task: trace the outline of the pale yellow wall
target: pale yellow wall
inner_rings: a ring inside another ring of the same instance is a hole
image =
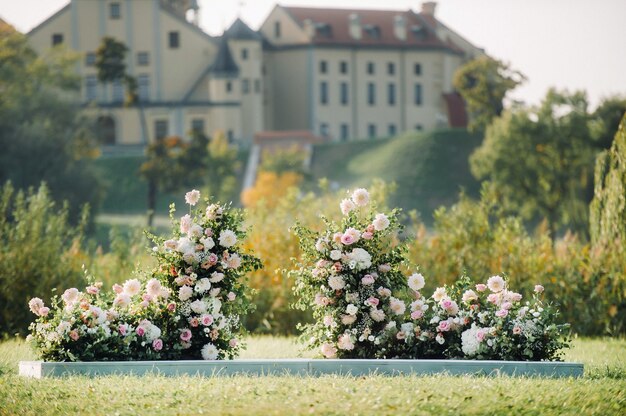
[[[273,44],[279,46],[287,44],[301,44],[309,42],[309,37],[303,29],[291,17],[286,11],[279,6],[276,6],[270,13],[262,25],[259,30],[263,35],[267,39]],[[280,21],[281,33],[281,37],[275,37],[275,23]]]
[[[267,76],[272,78],[273,89],[269,92],[270,96],[266,98],[273,103],[274,122],[273,129],[280,130],[310,129],[309,112],[310,108],[308,70],[308,52],[304,49],[295,49],[280,51],[266,52],[269,58],[264,61],[272,66],[267,68]]]
[[[37,28],[28,34],[30,45],[40,54],[44,53],[52,47],[52,35],[56,33],[61,33],[64,37],[64,42],[67,47],[71,49],[71,23],[70,8],[68,7],[58,15],[44,25]]]

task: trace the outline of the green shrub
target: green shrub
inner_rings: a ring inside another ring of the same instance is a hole
[[[0,192],[0,334],[25,333],[32,317],[27,304],[30,298],[38,294],[51,295],[53,291],[84,284],[82,266],[89,260],[88,256],[82,249],[85,227],[88,217],[88,208],[83,208],[82,219],[76,227],[68,223],[68,203],[59,208],[52,200],[46,185],[42,184],[36,192],[32,188],[26,192],[20,191],[16,193],[11,183],[5,183]]]

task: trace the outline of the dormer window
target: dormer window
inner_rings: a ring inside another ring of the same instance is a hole
[[[425,28],[419,25],[412,25],[410,29],[415,39],[420,40],[424,40],[426,37],[427,33]]]
[[[364,31],[370,39],[380,40],[381,36],[381,31],[379,26],[375,25],[364,25],[363,28]]]
[[[328,38],[332,38],[332,27],[327,23],[316,23],[315,25],[316,33],[318,36]]]

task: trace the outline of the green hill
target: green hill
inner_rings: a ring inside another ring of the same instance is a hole
[[[311,167],[314,178],[325,177],[343,187],[367,186],[374,178],[397,182],[398,188],[392,199],[391,204],[407,210],[416,209],[421,214],[423,222],[430,223],[432,219],[432,212],[441,205],[452,205],[458,198],[459,190],[464,189],[468,195],[478,196],[479,184],[470,173],[468,161],[469,155],[481,144],[482,138],[460,129],[451,129],[422,133],[412,132],[396,138],[383,140],[320,145],[315,147]]]

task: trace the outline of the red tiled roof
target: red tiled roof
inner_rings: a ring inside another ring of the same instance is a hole
[[[305,20],[310,19],[315,26],[328,25],[329,31],[317,30],[311,42],[318,45],[331,45],[335,44],[350,45],[439,48],[451,49],[457,52],[461,51],[453,45],[438,38],[433,28],[432,22],[424,20],[426,15],[415,13],[411,11],[389,10],[343,9],[312,8],[302,7],[291,7],[281,6],[300,26],[305,27]],[[379,31],[379,37],[371,36],[363,29],[361,39],[354,39],[350,34],[350,15],[359,15],[361,27],[377,27]],[[407,33],[406,40],[399,39],[394,32],[394,18],[399,15],[405,18]],[[418,37],[413,30],[419,27],[422,31]]]
[[[448,110],[448,118],[450,127],[458,127],[463,128],[467,127],[468,120],[465,103],[461,95],[455,92],[456,93],[444,93],[443,96],[445,102]]]

